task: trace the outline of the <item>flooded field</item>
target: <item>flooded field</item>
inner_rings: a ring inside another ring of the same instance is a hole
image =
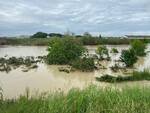
[[[110,86],[113,87],[117,87],[119,88],[127,85],[131,86],[138,85],[136,84],[143,86],[150,86],[150,82],[146,81],[134,82],[129,82],[117,84],[111,84],[102,82],[98,82],[95,80],[95,76],[100,76],[103,74],[114,74],[118,75],[123,74],[123,72],[113,73],[110,69],[109,67],[114,64],[115,60],[118,60],[122,49],[126,49],[130,46],[126,45],[109,45],[107,49],[116,48],[119,50],[119,53],[117,54],[110,53],[110,55],[112,60],[110,61],[104,61],[103,64],[108,68],[106,69],[102,69],[97,71],[91,72],[81,72],[77,71],[69,73],[59,72],[58,67],[61,67],[59,66],[49,65],[42,63],[38,63],[39,68],[31,70],[27,72],[22,72],[20,68],[12,70],[8,73],[2,72],[0,72],[0,87],[2,87],[4,94],[5,98],[13,98],[17,97],[21,94],[25,93],[26,88],[29,88],[31,92],[37,92],[35,91],[41,92],[54,91],[58,90],[67,91],[72,88],[83,88],[90,84],[96,84],[102,87]],[[9,56],[7,57],[13,56],[18,57],[23,56],[40,56],[47,55],[46,46],[0,46],[0,57]],[[142,58],[139,58],[139,60],[135,65],[135,69],[137,70],[150,69],[150,53],[148,53],[146,57]],[[86,46],[90,54],[95,54],[95,49],[96,51],[97,46]],[[147,49],[148,52],[150,49],[150,44]]]

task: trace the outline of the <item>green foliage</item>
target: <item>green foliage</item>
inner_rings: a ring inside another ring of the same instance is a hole
[[[108,59],[109,58],[109,54],[108,50],[106,46],[102,45],[103,46],[99,46],[96,51],[96,52],[100,57],[100,59],[103,59],[105,55]]]
[[[83,57],[85,58],[81,58],[76,60],[71,63],[71,66],[74,68],[85,72],[92,71],[94,70],[95,66],[93,58],[89,58]]]
[[[143,41],[137,40],[135,40],[131,42],[131,49],[133,49],[134,50],[136,55],[139,56],[143,56],[147,53],[145,53],[146,45]]]
[[[93,38],[92,37],[92,35],[88,32],[86,32],[82,35],[85,37]]]
[[[102,38],[101,34],[97,37]]]
[[[93,38],[89,37],[85,37],[85,36],[81,38],[80,37],[81,42],[85,45],[98,45],[100,42],[99,38],[91,37]]]
[[[130,50],[122,50],[122,52],[120,58],[124,63],[125,63],[126,67],[132,67],[134,64],[135,63],[137,62],[137,57],[133,49],[128,49]]]
[[[51,38],[15,38],[13,39],[6,39],[7,43],[5,44],[10,45],[30,45],[43,46],[48,46],[49,42],[53,39]]]
[[[111,51],[111,53],[119,53],[117,49],[116,48],[112,48]]]
[[[102,37],[104,38],[99,38],[98,43],[101,44],[115,45],[128,44],[129,44],[130,40],[131,39],[124,39],[117,37]]]
[[[150,113],[150,108],[149,110],[150,102],[150,88],[147,87],[143,88],[133,87],[135,88],[123,88],[121,91],[116,89],[106,88],[100,89],[99,87],[93,86],[89,86],[89,87],[83,90],[76,89],[72,89],[67,93],[57,92],[53,94],[49,94],[48,96],[40,95],[39,97],[35,96],[31,98],[27,96],[23,96],[18,99],[10,100],[2,100],[0,103],[0,113]]]
[[[30,37],[32,38],[47,38],[48,34],[46,33],[40,32],[39,32],[35,33],[35,34]]]
[[[7,72],[7,73],[11,71],[12,69],[16,69],[21,67],[22,66],[27,70],[34,69],[38,67],[37,63],[42,62],[45,60],[45,56],[38,56],[37,58],[32,56],[28,56],[26,57],[17,57],[19,58],[15,57],[8,57],[10,58],[4,57],[5,58],[1,57],[0,60],[0,71],[3,72]]]
[[[117,77],[109,75],[105,75],[101,77],[99,77],[95,78],[99,81],[110,82],[110,83],[117,82],[133,81],[148,80],[150,80],[150,72],[146,70],[142,71],[144,72],[138,72],[136,71],[131,74],[133,75],[127,76],[119,76]]]
[[[50,33],[49,36],[52,37],[59,37],[59,38],[63,37],[63,35],[59,33]]]
[[[65,38],[59,39],[61,38],[54,38],[56,39],[52,40],[49,46],[48,51],[49,52],[47,56],[48,63],[51,64],[69,64],[71,61],[76,59],[80,57],[84,53],[85,49],[80,42],[71,38]]]
[[[50,41],[51,41],[52,38],[57,38],[53,35],[55,37],[45,38],[3,38],[1,39],[0,37],[0,45],[36,45],[40,46],[43,45],[48,46]],[[83,43],[83,45],[96,45],[103,44],[118,45],[125,44],[129,44],[130,40],[131,39],[127,39],[113,38],[109,38],[111,37],[107,38],[107,37],[105,38],[91,37],[93,38],[89,37],[79,36],[80,37],[76,38],[76,40],[80,40],[81,43]],[[65,37],[64,35],[62,38]]]
[[[145,51],[146,47],[145,43],[139,40],[134,40],[133,42],[132,40],[131,47],[129,50],[123,50],[120,58],[126,65],[127,67],[131,67],[135,64],[133,63],[136,63],[137,59],[137,56],[144,56],[145,55]]]

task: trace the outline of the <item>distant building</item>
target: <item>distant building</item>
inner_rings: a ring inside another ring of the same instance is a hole
[[[126,38],[131,39],[150,39],[150,35],[125,35]]]

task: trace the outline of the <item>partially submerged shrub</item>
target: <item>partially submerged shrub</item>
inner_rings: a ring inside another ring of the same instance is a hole
[[[109,54],[108,50],[106,46],[102,45],[103,46],[99,46],[96,51],[97,54],[99,55],[100,59],[103,59],[105,55],[107,57],[105,58],[110,58],[109,55]]]
[[[116,48],[112,48],[111,51],[111,53],[119,53],[117,49]]]
[[[135,41],[131,42],[131,49],[133,49],[134,50],[136,55],[139,56],[143,56],[147,53],[145,53],[146,45],[145,43],[139,40],[133,40]]]
[[[71,66],[74,68],[85,72],[92,71],[94,70],[95,66],[93,58],[88,58],[84,57],[84,58],[77,59],[71,63]]]
[[[135,63],[137,62],[137,57],[133,49],[128,49],[130,50],[122,50],[121,56],[120,57],[121,61],[123,61],[125,63],[126,67],[132,67],[134,64]]]
[[[150,72],[147,70],[145,70],[141,72],[135,71],[134,71],[132,75],[134,79],[139,80],[150,80]]]
[[[119,69],[119,65],[115,64],[115,65],[110,67],[110,68],[113,72],[117,72]]]
[[[125,77],[121,76],[116,77],[114,76],[109,75],[105,75],[99,78],[97,76],[96,80],[100,81],[113,83],[114,82],[119,82],[130,81],[134,81],[133,77],[131,76],[123,76]]]
[[[0,71],[2,72],[6,72],[7,73],[11,71],[11,67],[9,65],[5,64],[1,64],[0,67]]]
[[[55,39],[51,42],[49,46],[48,51],[49,52],[47,56],[47,60],[49,64],[69,64],[69,62],[78,58],[83,54],[85,50],[81,43],[76,40],[75,40],[71,38],[65,38],[61,39]]]
[[[38,67],[37,63],[40,62],[42,62],[43,61],[45,57],[42,57],[42,56],[38,58],[35,58],[31,56],[27,56],[29,57],[18,57],[20,58],[14,57],[4,58],[0,58],[0,71],[2,71],[3,73],[3,71],[8,73],[9,72],[13,69],[20,68],[18,67],[23,66],[25,69],[22,71],[26,72],[30,69],[34,69]]]
[[[146,70],[142,71],[144,72],[138,72],[136,71],[131,74],[133,75],[127,76],[119,76],[117,77],[109,75],[105,75],[100,77],[96,77],[96,80],[99,81],[110,82],[110,83],[114,82],[118,82],[133,81],[146,80],[150,80],[150,72]]]

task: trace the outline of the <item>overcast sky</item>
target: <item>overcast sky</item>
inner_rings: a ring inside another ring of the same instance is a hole
[[[77,34],[79,34],[87,31],[93,34],[112,35],[138,34],[150,34],[150,0],[0,0],[0,35],[11,35],[30,34],[34,33],[38,31],[49,32],[47,33],[54,32],[60,32],[62,33],[69,30]]]

